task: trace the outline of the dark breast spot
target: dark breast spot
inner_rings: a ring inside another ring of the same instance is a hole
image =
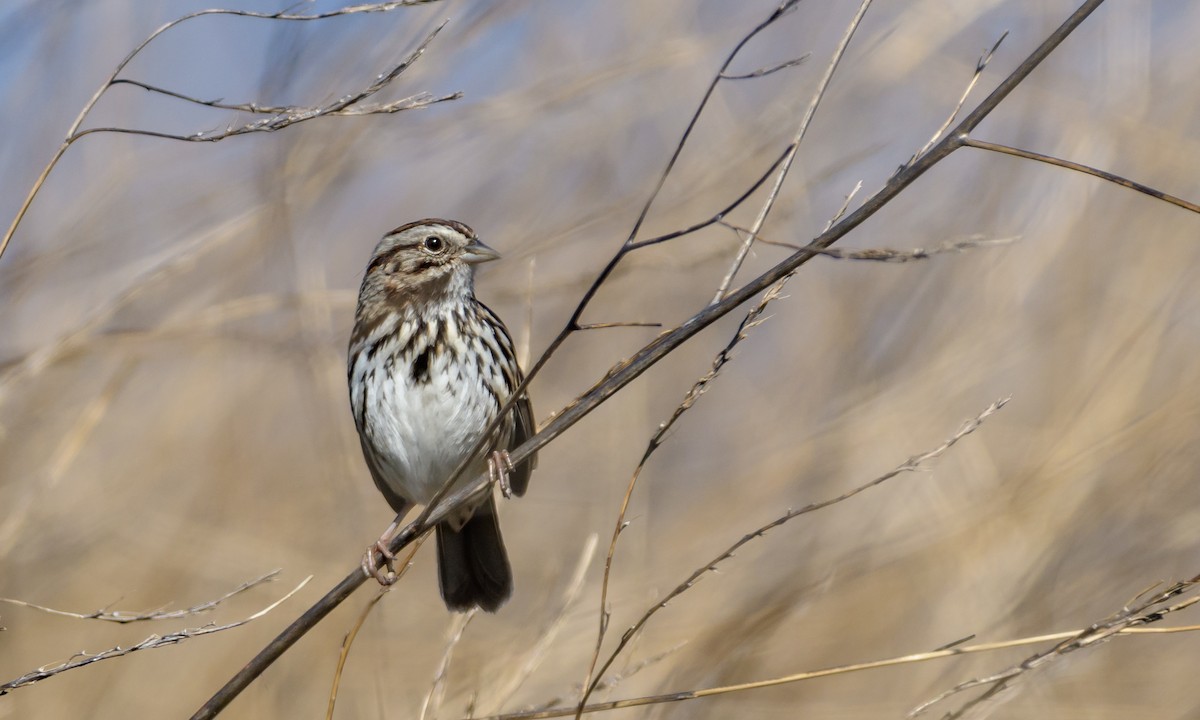
[[[411,375],[414,382],[421,384],[429,382],[430,378],[430,371],[429,367],[431,359],[432,347],[427,347],[414,359],[411,369]]]

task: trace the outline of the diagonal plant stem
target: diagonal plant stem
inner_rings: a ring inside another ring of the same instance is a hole
[[[13,680],[0,684],[0,696],[4,696],[13,690],[28,686],[66,672],[98,662],[124,656],[140,651],[180,644],[192,638],[221,632],[242,626],[264,616],[289,599],[303,588],[312,578],[311,574],[280,599],[246,618],[222,625],[208,624],[201,627],[185,629],[161,635],[152,635],[137,643],[126,647],[118,646],[96,653],[80,652],[65,661],[40,667]]]
[[[694,570],[683,582],[647,608],[643,615],[623,633],[619,642],[596,674],[596,679],[585,688],[591,692],[620,654],[656,613],[692,587],[705,575],[716,570],[717,565],[729,559],[746,544],[765,535],[769,531],[783,525],[797,517],[838,504],[904,473],[917,471],[925,463],[941,456],[961,440],[979,428],[985,420],[1007,404],[1008,397],[994,402],[978,415],[966,423],[952,436],[936,448],[909,458],[892,470],[833,498],[818,502],[793,510],[746,534],[712,559]],[[583,702],[577,706],[576,717],[583,713],[589,694],[585,693]],[[761,311],[766,303],[762,303],[754,309]]]
[[[730,267],[721,282],[711,302],[715,304],[719,302],[727,295],[728,291],[751,248],[755,238],[762,228],[776,200],[805,135],[839,64],[854,34],[873,0],[863,0],[843,35],[830,61],[814,95],[799,125],[779,170],[767,200],[763,205],[750,228],[749,234],[739,249]]]
[[[731,685],[691,690],[598,703],[585,707],[585,713],[604,712],[619,709],[672,703],[778,686],[827,677],[986,652],[1059,641],[1070,641],[1093,632],[1096,626],[1088,628],[1002,641],[946,648],[884,659],[831,667]],[[1200,601],[1200,596],[1193,595],[1173,605],[1139,614],[1130,624],[1111,633],[1121,637],[1169,633],[1188,633],[1200,631],[1200,625],[1165,628],[1146,628],[1143,624],[1156,622],[1169,613],[1180,611]],[[494,715],[473,720],[542,720],[573,715],[577,709],[572,706]],[[1177,584],[1164,593],[1174,597],[1176,593],[1193,589],[1200,577]]]
[[[788,278],[784,278],[767,290],[757,304],[748,312],[727,344],[718,352],[711,365],[711,369],[694,383],[670,417],[660,425],[648,442],[643,454],[630,478],[618,512],[615,526],[607,553],[602,577],[599,610],[599,625],[596,642],[582,687],[577,716],[582,713],[587,701],[610,666],[628,641],[629,637],[623,637],[619,646],[597,674],[595,671],[610,619],[610,614],[607,608],[609,587],[612,567],[618,540],[627,524],[625,518],[635,488],[643,470],[651,457],[664,441],[668,433],[683,414],[692,407],[733,356],[733,352],[737,345],[746,338],[749,331],[766,320],[763,315],[768,304],[779,297]]]
[[[203,602],[185,609],[170,611],[160,608],[152,611],[140,612],[110,611],[107,607],[88,613],[78,613],[60,610],[24,601],[7,598],[0,598],[0,602],[8,603],[55,615],[86,620],[97,620],[121,624],[182,618],[192,615],[205,613],[212,610],[227,600],[262,584],[272,581],[281,573],[279,568],[244,583],[217,598]]]
[[[1087,174],[1166,202],[1194,213],[1200,213],[1200,205],[1166,193],[1122,176],[1079,163],[1042,154],[1005,145],[980,140],[967,137],[961,142],[964,146],[1036,161]]]
[[[971,710],[989,703],[1024,675],[1042,668],[1073,652],[1088,649],[1107,642],[1125,631],[1160,620],[1167,614],[1185,609],[1200,601],[1200,595],[1193,595],[1168,606],[1155,608],[1191,590],[1200,579],[1198,575],[1190,580],[1176,583],[1162,592],[1152,595],[1147,591],[1112,615],[1064,638],[1051,648],[1037,653],[1019,663],[991,676],[978,678],[961,683],[914,708],[907,717],[912,718],[922,714],[932,706],[964,691],[985,685],[992,685],[989,689],[943,717],[947,720],[958,720]]]
[[[662,334],[613,369],[576,400],[564,408],[527,441],[509,452],[514,464],[525,461],[682,344],[708,326],[790,274],[867,220],[926,172],[964,145],[970,133],[1105,0],[1086,0],[945,137],[918,160],[894,174],[878,192],[809,244],[714,304],[709,305],[672,330]],[[366,577],[357,564],[349,574],[263,648],[192,716],[196,720],[215,717],[273,662],[366,581]],[[441,492],[442,500],[433,502],[417,519],[402,528],[389,543],[389,550],[395,554],[439,521],[491,486],[487,472],[452,492]]]

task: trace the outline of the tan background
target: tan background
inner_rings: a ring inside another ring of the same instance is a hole
[[[203,145],[104,134],[81,141],[56,169],[0,264],[0,595],[76,611],[192,606],[277,566],[283,577],[202,618],[120,628],[0,605],[0,682],[71,655],[252,613],[311,573],[315,580],[290,602],[248,627],[76,670],[0,699],[0,717],[185,717],[293,617],[345,574],[391,518],[365,472],[347,409],[343,364],[356,285],[373,243],[388,228],[425,215],[463,219],[506,256],[479,277],[479,293],[536,354],[557,331],[600,264],[624,238],[710,76],[739,37],[768,14],[772,2],[455,2],[303,25],[225,18],[202,19],[163,36],[126,75],[207,98],[278,103],[324,102],[370,80],[444,17],[452,24],[388,95],[465,90],[465,100],[395,116],[320,120],[278,133]],[[1200,336],[1200,218],[1080,174],[963,149],[846,240],[847,247],[927,247],[973,234],[1023,237],[1017,244],[903,265],[810,262],[651,462],[635,495],[610,594],[614,638],[664,592],[739,536],[791,508],[838,494],[939,443],[999,396],[1013,402],[939,462],[758,540],[655,618],[630,654],[632,664],[686,644],[599,697],[624,697],[733,683],[930,649],[970,634],[991,641],[1081,627],[1107,615],[1149,584],[1200,573],[1200,483],[1196,483]],[[942,124],[987,46],[1011,31],[972,101],[995,85],[1073,9],[1073,2],[880,2],[868,15],[818,115],[765,233],[799,243],[817,233],[859,179],[871,193]],[[978,136],[1101,166],[1193,200],[1200,198],[1198,6],[1188,2],[1110,3],[1101,9],[982,126]],[[500,614],[475,619],[457,648],[441,718],[496,709],[499,690],[545,631],[590,534],[606,545],[625,484],[649,437],[735,328],[733,316],[710,328],[544,451],[528,497],[501,507],[518,590]],[[80,4],[9,2],[0,11],[0,159],[4,168],[0,212],[6,224],[80,107],[119,59],[159,24],[207,3],[106,1]],[[646,228],[656,234],[705,218],[743,190],[786,145],[855,3],[809,2],[751,45],[734,67],[741,73],[812,52],[809,63],[762,79],[722,84]],[[1025,680],[994,718],[1195,717],[1197,635],[1122,639]],[[438,599],[430,554],[423,551],[413,572],[369,618],[344,675],[337,718],[416,717],[445,645],[450,619]],[[622,717],[897,717],[935,693],[1028,656],[1020,649],[620,713]],[[709,299],[736,246],[732,232],[717,228],[637,255],[599,296],[587,319],[679,322]],[[361,591],[267,672],[225,716],[321,718],[339,643],[369,593]],[[505,710],[575,695],[594,642],[601,564],[592,563],[580,598],[541,665]],[[532,387],[543,421],[656,331],[624,328],[576,336]],[[194,133],[227,125],[233,117],[123,87],[103,99],[90,123]],[[786,256],[784,249],[757,248],[742,279]]]

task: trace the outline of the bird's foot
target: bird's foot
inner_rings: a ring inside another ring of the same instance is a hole
[[[498,485],[504,498],[508,499],[512,497],[513,492],[509,478],[510,474],[515,472],[515,467],[507,450],[496,450],[488,457],[489,475],[492,482]]]
[[[366,549],[361,566],[363,571],[366,576],[375,578],[382,586],[387,587],[395,583],[398,577],[395,570],[394,563],[395,555],[387,548],[399,524],[393,523],[378,540]]]

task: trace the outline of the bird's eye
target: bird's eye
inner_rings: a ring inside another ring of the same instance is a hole
[[[424,240],[424,246],[426,250],[432,253],[438,253],[442,251],[444,247],[444,243],[441,237],[431,235],[426,237]]]

